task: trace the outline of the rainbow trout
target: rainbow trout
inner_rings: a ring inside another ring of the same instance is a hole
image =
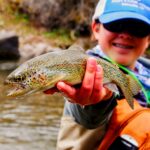
[[[85,72],[86,62],[88,58],[89,57],[81,47],[77,46],[73,46],[69,48],[70,49],[54,52],[50,52],[46,54],[44,54],[34,58],[27,61],[21,65],[9,75],[8,76],[5,81],[5,84],[12,85],[13,89],[9,91],[7,96],[15,97],[32,93],[38,91],[42,91],[55,87],[56,83],[59,81],[64,81],[72,85],[75,85],[81,83]],[[125,74],[115,65],[110,63],[105,60],[100,58],[95,58],[97,59],[97,63],[101,65],[103,67],[104,73],[104,84],[109,82],[111,83],[115,83],[121,90],[131,108],[133,108],[133,96],[137,94],[139,92],[140,88],[139,84],[133,79]]]

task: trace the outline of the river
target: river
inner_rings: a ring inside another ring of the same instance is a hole
[[[12,98],[14,99],[7,98],[5,94],[6,94],[6,89],[4,85],[3,87],[3,82],[6,76],[8,75],[9,71],[0,71],[0,150],[55,150],[56,148],[56,141],[60,123],[60,119],[62,114],[63,109],[64,101],[61,95],[57,94],[55,94],[52,96],[41,93],[36,93],[30,96],[18,99]]]

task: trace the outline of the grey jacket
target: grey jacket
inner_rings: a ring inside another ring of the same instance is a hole
[[[63,118],[62,116],[61,122],[57,143],[57,150],[69,150],[67,149],[74,150],[96,150],[104,136],[107,129],[107,125],[111,117],[114,108],[117,104],[116,102],[116,98],[121,98],[115,94],[109,100],[100,102],[96,104],[88,106],[83,107],[77,104],[73,104],[66,100],[65,104]],[[150,67],[150,61],[147,59],[140,58],[140,63],[144,64],[146,67]]]
[[[110,100],[100,102],[100,103],[88,106],[83,107],[77,104],[73,104],[67,101],[66,101],[64,109],[64,115],[71,116],[75,119],[76,122],[80,124],[89,129],[96,128],[103,124],[107,124],[108,121],[111,116],[113,110],[117,103],[116,102],[116,98],[119,99],[123,98],[122,97],[122,95],[117,95],[114,93]],[[146,58],[142,57],[140,57],[138,61],[143,65],[148,68],[150,67],[150,60]]]

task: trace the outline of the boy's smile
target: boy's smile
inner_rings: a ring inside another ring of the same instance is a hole
[[[134,46],[126,44],[124,44],[115,42],[111,44],[113,45],[113,46],[117,48],[122,48],[120,49],[125,50],[125,53],[128,52],[126,51],[134,48]]]
[[[128,35],[128,33],[122,33],[122,35],[114,36],[116,37],[112,38],[112,49],[114,49],[114,51],[115,51],[119,54],[126,55],[133,51],[135,48],[135,44],[133,42],[133,38]]]
[[[148,35],[144,37],[137,37],[125,31],[120,33],[111,32],[111,31],[106,29],[104,25],[99,23],[98,25],[97,23],[92,25],[93,32],[95,37],[102,49],[105,54],[116,62],[125,66],[127,66],[131,68],[132,70],[134,67],[134,65],[136,61],[145,51],[149,44],[149,37]]]

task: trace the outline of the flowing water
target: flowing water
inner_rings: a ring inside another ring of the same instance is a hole
[[[0,150],[55,150],[56,148],[56,141],[60,123],[60,119],[62,114],[64,102],[63,98],[58,94],[56,94],[52,96],[41,93],[37,93],[33,95],[19,99],[12,99],[5,97],[6,89],[3,85],[3,82],[6,76],[8,75],[9,71],[0,71]]]

